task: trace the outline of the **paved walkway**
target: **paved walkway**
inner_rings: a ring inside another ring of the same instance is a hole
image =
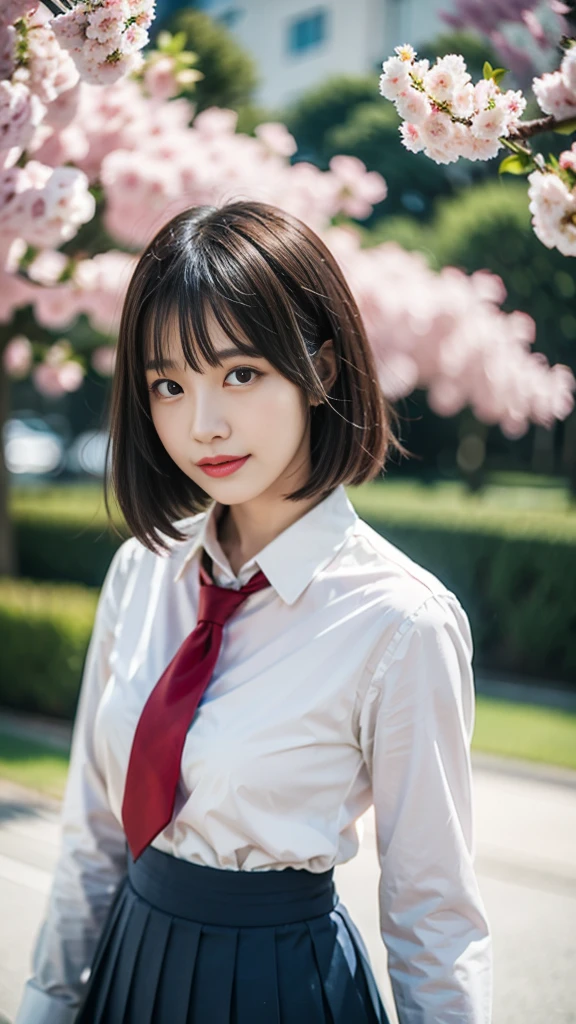
[[[519,762],[474,757],[476,844],[476,868],[494,939],[495,969],[494,1024],[576,1024],[576,772],[539,768]],[[29,967],[31,949],[44,913],[59,843],[58,804],[14,785],[0,782],[0,904],[4,910],[0,922],[0,1018],[13,1019]],[[359,821],[363,835],[359,856],[334,872],[338,891],[366,939],[376,975],[393,1024],[397,1024],[386,967],[386,952],[378,931],[377,902],[378,873],[373,814],[371,810]]]

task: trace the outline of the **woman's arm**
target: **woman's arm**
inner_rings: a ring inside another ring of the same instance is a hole
[[[490,1024],[492,1012],[492,938],[473,865],[474,849],[473,795],[470,750],[475,714],[472,660],[473,646],[468,617],[455,596],[449,591],[429,596],[400,627],[377,665],[362,702],[359,721],[362,750],[372,778],[380,869],[379,905],[381,935],[387,949],[389,972],[400,1024]]]
[[[93,740],[93,726],[99,702],[109,674],[109,659],[120,602],[133,544],[132,539],[122,544],[113,557],[100,593],[93,630],[87,652],[73,732],[70,763],[61,816],[62,842],[52,884],[46,916],[38,935],[33,954],[33,975],[26,983],[15,1024],[73,1024],[85,985],[80,977],[90,965],[115,891],[127,869],[125,838],[122,828],[111,812],[103,779],[96,762]]]

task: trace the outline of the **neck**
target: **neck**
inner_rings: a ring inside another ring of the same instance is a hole
[[[321,500],[317,495],[312,498],[297,502],[290,502],[283,499],[273,502],[258,498],[242,504],[222,507],[217,524],[217,534],[219,542],[235,574],[237,574],[242,565],[256,555],[281,533],[305,514]]]

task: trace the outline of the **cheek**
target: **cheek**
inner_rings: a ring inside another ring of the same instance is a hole
[[[178,446],[178,438],[182,438],[183,435],[178,426],[178,417],[175,413],[174,408],[170,409],[162,407],[161,403],[152,401],[151,406],[151,414],[154,426],[159,438],[164,446],[169,451],[174,451]]]
[[[258,418],[260,430],[265,423],[266,433],[286,435],[299,435],[306,425],[306,402],[305,397],[299,388],[287,381],[277,382],[275,387],[268,389],[263,389],[258,397],[258,410],[253,422]]]

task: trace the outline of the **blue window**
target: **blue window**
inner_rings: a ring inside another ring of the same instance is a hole
[[[243,15],[243,11],[238,8],[230,8],[217,16],[218,21],[229,29],[235,28]]]
[[[327,13],[325,9],[320,9],[294,20],[290,23],[288,31],[288,46],[289,52],[299,54],[310,50],[318,46],[325,40],[327,31]]]

